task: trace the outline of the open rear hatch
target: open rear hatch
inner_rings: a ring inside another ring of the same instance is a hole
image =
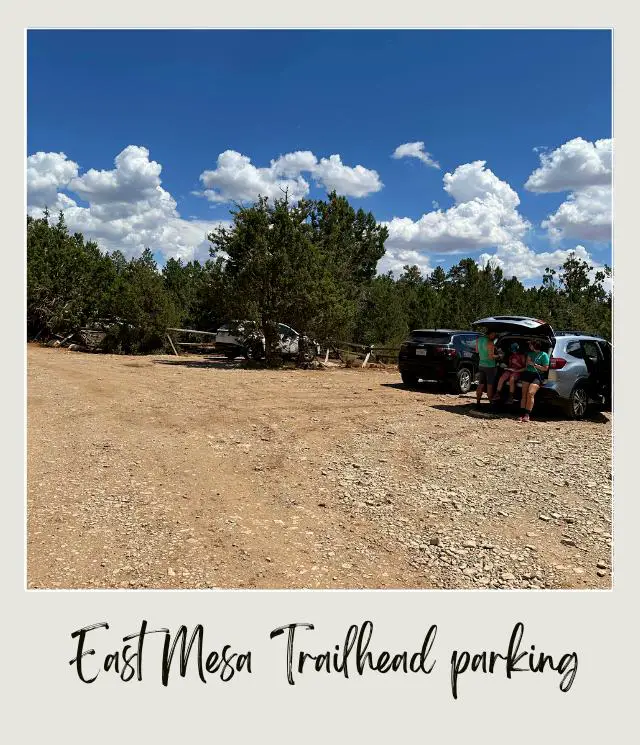
[[[551,326],[543,320],[526,317],[516,316],[494,316],[475,321],[472,325],[473,329],[485,328],[488,332],[493,331],[500,335],[507,334],[512,334],[525,336],[529,338],[534,337],[539,337],[547,341],[553,347],[555,340],[554,332]]]

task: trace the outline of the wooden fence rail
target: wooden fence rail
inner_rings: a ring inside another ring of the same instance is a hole
[[[168,328],[166,330],[170,332],[188,333],[216,337],[216,332],[201,331],[197,330],[190,329]]]
[[[191,329],[166,328],[166,337],[175,355],[179,357],[179,353],[176,347],[197,347],[210,350],[215,350],[216,346],[215,342],[216,332],[203,331]],[[172,337],[177,334],[189,334],[207,337],[213,337],[214,342],[191,342],[181,341]]]
[[[363,358],[362,367],[366,367],[372,357],[376,359],[389,359],[396,358],[400,348],[394,347],[380,347],[339,340],[337,341],[326,341],[321,344],[321,352],[320,356],[324,356],[326,364],[332,352],[342,363],[352,356]],[[166,337],[175,355],[180,356],[177,347],[198,347],[203,349],[212,350],[216,349],[215,339],[217,333],[192,329],[166,328]],[[178,334],[189,334],[207,337],[215,337],[213,342],[180,341],[174,337]]]

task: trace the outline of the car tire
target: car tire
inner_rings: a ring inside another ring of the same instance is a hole
[[[581,384],[577,384],[572,391],[566,406],[566,412],[568,417],[575,420],[580,420],[586,417],[588,410],[588,395],[585,386]]]
[[[471,389],[473,381],[473,373],[469,368],[463,367],[457,371],[453,386],[454,392],[461,394],[467,394]]]
[[[402,381],[405,386],[412,387],[416,387],[418,383],[418,378],[415,374],[406,372],[401,372]]]
[[[314,361],[317,356],[316,351],[312,348],[306,348],[300,356],[303,363],[307,363],[308,364]]]

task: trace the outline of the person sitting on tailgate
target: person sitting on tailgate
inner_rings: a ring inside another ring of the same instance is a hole
[[[518,420],[522,422],[529,422],[534,403],[535,396],[537,392],[544,384],[544,376],[548,371],[550,363],[550,355],[546,352],[542,351],[541,343],[537,340],[529,341],[529,346],[530,350],[527,356],[527,366],[524,372],[521,373],[522,389],[522,395],[520,404],[522,413]]]
[[[517,342],[513,342],[510,347],[510,355],[508,360],[508,364],[498,382],[496,393],[493,399],[495,401],[499,401],[501,397],[501,393],[504,386],[507,381],[509,382],[509,390],[510,394],[506,404],[514,404],[515,389],[516,381],[520,378],[520,374],[525,370],[527,362],[526,356],[519,351],[519,346]]]

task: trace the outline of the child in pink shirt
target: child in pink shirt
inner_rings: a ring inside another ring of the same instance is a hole
[[[501,396],[501,392],[505,382],[509,381],[509,388],[510,394],[506,404],[514,404],[515,386],[521,372],[525,369],[527,361],[525,355],[519,352],[519,345],[515,342],[510,346],[511,352],[507,367],[500,378],[497,385],[496,393],[493,400],[499,400]]]

